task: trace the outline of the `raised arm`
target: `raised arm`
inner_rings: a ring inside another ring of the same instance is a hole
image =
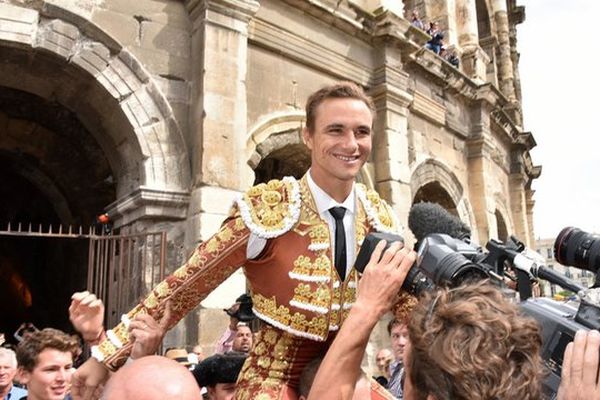
[[[337,400],[352,398],[355,385],[360,373],[360,366],[367,343],[372,330],[381,317],[390,309],[405,278],[416,257],[415,252],[402,249],[399,243],[392,244],[381,256],[384,244],[382,240],[377,246],[371,258],[359,283],[357,299],[337,336],[326,354],[314,380],[308,399],[324,399]]]
[[[167,301],[171,301],[171,314],[166,327],[170,329],[214,289],[246,261],[246,245],[250,234],[239,215],[235,215],[227,220],[213,237],[199,245],[187,262],[154,288],[143,301],[121,318],[121,322],[114,328],[106,332],[106,338],[91,349],[93,357],[80,367],[72,377],[74,399],[92,399],[100,386],[107,379],[109,370],[116,370],[127,360],[133,345],[128,329],[130,322],[140,314],[147,314],[157,321],[162,321]]]

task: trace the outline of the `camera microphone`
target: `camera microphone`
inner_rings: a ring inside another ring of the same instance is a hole
[[[439,233],[448,235],[454,238],[467,241],[470,240],[471,229],[457,217],[451,214],[445,209],[437,203],[421,202],[413,205],[409,211],[408,224],[419,244],[427,235],[434,233]]]

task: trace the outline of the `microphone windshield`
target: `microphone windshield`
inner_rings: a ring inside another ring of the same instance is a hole
[[[421,202],[413,205],[409,213],[408,220],[408,225],[418,242],[421,242],[423,238],[432,233],[442,233],[461,240],[470,238],[471,231],[469,227],[458,218],[450,213],[437,203]]]

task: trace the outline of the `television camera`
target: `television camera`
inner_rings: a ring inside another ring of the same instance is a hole
[[[596,274],[596,284],[591,288],[586,288],[546,266],[543,258],[512,235],[505,243],[492,239],[486,245],[486,251],[470,240],[470,229],[456,217],[451,215],[439,205],[431,203],[418,203],[413,206],[409,215],[409,226],[417,239],[418,258],[415,264],[408,273],[402,288],[409,293],[417,295],[436,286],[456,286],[474,280],[488,279],[508,291],[506,281],[515,281],[521,309],[539,322],[542,332],[542,356],[550,371],[545,381],[543,389],[547,399],[555,399],[560,382],[563,356],[567,344],[572,341],[577,330],[600,329],[600,288],[596,288],[600,279],[600,237],[571,227],[563,229],[557,237],[554,246],[555,259],[561,264],[588,270]],[[532,283],[538,279],[547,280],[577,294],[580,300],[578,306],[549,299],[532,297]],[[357,257],[355,267],[359,272],[363,271],[377,243],[381,240],[387,240],[388,246],[395,241],[404,241],[400,236],[374,232],[366,237]]]

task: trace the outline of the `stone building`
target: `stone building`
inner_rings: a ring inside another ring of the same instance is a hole
[[[307,95],[325,84],[344,79],[360,83],[375,100],[377,108],[373,155],[359,179],[387,199],[404,224],[412,202],[423,200],[437,201],[473,228],[474,239],[482,243],[493,237],[505,238],[509,232],[532,244],[533,180],[539,176],[541,167],[533,166],[529,151],[536,143],[531,133],[523,131],[516,28],[524,19],[524,9],[512,0],[103,0],[0,0],[0,170],[2,198],[0,216],[2,271],[7,275],[24,311],[13,318],[32,318],[42,325],[68,326],[65,315],[70,293],[83,288],[91,275],[84,267],[88,260],[88,246],[54,236],[15,234],[4,225],[17,223],[90,225],[99,213],[107,212],[117,228],[127,227],[129,232],[164,231],[167,272],[182,262],[196,244],[216,230],[238,192],[255,183],[286,175],[302,176],[310,161],[300,135]],[[204,333],[222,330],[224,315],[219,309],[230,304],[246,286],[239,272],[205,302],[203,312],[193,313],[170,337],[169,341],[189,344],[198,340],[198,320]],[[437,21],[445,34],[445,46],[458,55],[461,65],[457,68],[424,47],[430,36],[410,23],[408,15],[416,8],[425,22]],[[147,271],[139,272],[141,281],[149,282]],[[200,338],[208,344],[214,336]]]

